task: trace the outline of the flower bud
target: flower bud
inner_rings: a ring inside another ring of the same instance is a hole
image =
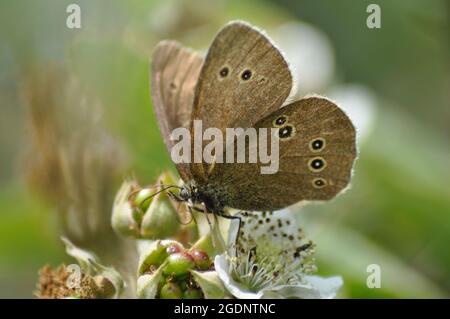
[[[133,204],[137,209],[135,210],[140,212],[145,213],[150,205],[152,199],[151,195],[155,192],[155,188],[142,188],[142,189],[138,191],[135,195],[133,199]]]
[[[176,253],[182,252],[182,247],[180,245],[176,244],[172,244],[168,246],[167,245],[166,252],[170,255]]]
[[[141,225],[141,231],[140,235],[145,238],[169,238],[175,236],[180,227],[180,224],[177,211],[172,202],[166,193],[162,192],[154,197],[143,217]]]
[[[134,208],[131,204],[129,199],[131,194],[136,190],[137,184],[133,182],[129,181],[125,181],[122,185],[118,192],[114,201],[112,216],[111,221],[113,229],[118,233],[125,236],[131,236],[135,237],[139,236],[140,231],[139,228],[139,220],[141,217],[138,218],[136,212]]]
[[[186,252],[182,252],[180,253],[175,253],[171,255],[167,258],[167,263],[163,270],[163,273],[168,276],[176,276],[174,277],[180,276],[187,275],[188,272],[195,267],[195,263],[192,257]]]
[[[160,298],[163,299],[181,299],[183,293],[179,286],[175,283],[171,282],[167,282],[164,286],[163,285],[160,291]]]
[[[191,249],[190,252],[189,252],[193,259],[198,270],[205,270],[209,269],[212,263],[207,253],[201,250],[195,249]]]
[[[167,193],[169,190],[163,190],[164,185],[172,185],[176,184],[175,179],[170,172],[165,172],[158,177],[157,187],[142,188],[135,181],[125,181],[116,196],[114,203],[112,218],[112,227],[118,233],[125,236],[129,236],[137,238],[160,239],[177,237],[180,226],[180,219],[174,201],[170,199]]]
[[[201,290],[202,289],[192,288],[188,288],[183,294],[182,299],[201,299],[203,298],[203,294]]]
[[[167,251],[168,247],[174,247],[179,246],[181,251],[182,246],[178,242],[170,240],[158,240],[154,241],[150,240],[139,240],[137,243],[137,247],[139,256],[138,269],[138,275],[144,274],[144,273],[149,271],[151,268],[155,269],[161,266],[169,255]]]

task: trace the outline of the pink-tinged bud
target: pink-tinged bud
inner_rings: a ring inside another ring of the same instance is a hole
[[[205,270],[209,269],[211,265],[211,261],[207,253],[201,250],[195,249],[194,249],[189,252],[193,259],[197,268],[200,270]]]

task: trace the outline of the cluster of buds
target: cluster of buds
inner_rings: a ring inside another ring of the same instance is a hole
[[[219,279],[214,269],[214,264],[207,251],[208,249],[213,256],[214,252],[210,250],[211,246],[209,236],[207,241],[205,237],[187,250],[180,242],[172,240],[155,240],[157,241],[144,240],[138,241],[138,249],[140,256],[138,271],[138,281],[137,294],[139,298],[184,299],[219,298],[224,298],[226,294],[225,288]]]
[[[155,186],[145,187],[140,186],[136,181],[125,181],[121,187],[115,199],[112,216],[112,226],[115,231],[122,236],[131,237],[138,239],[162,239],[180,237],[186,237],[181,241],[186,242],[195,240],[197,235],[195,223],[190,220],[186,221],[187,217],[186,207],[177,202],[170,197],[166,189],[167,185],[176,185],[176,180],[170,173],[166,172],[159,177]]]
[[[185,249],[179,242],[165,240],[167,241],[157,241],[153,243],[141,242],[141,259],[138,271],[142,282],[153,284],[152,291],[156,286],[156,293],[153,297],[164,299],[197,299],[204,298],[204,294],[196,278],[202,276],[202,272],[209,272],[214,271],[213,262],[206,251],[193,247],[189,249]],[[140,294],[145,294],[145,290],[141,290]]]
[[[169,173],[165,172],[158,179],[156,186],[148,187],[141,187],[136,181],[125,181],[117,194],[113,208],[112,221],[112,227],[119,235],[136,238],[139,257],[137,277],[137,297],[142,298],[182,298],[187,299],[210,298],[222,298],[226,296],[226,292],[214,269],[213,261],[218,252],[214,245],[214,236],[208,226],[207,231],[202,231],[199,224],[203,216],[197,216],[196,223],[184,204],[178,202],[168,195],[167,189],[169,185],[177,185],[176,179]],[[170,191],[177,191],[179,187],[175,187]]]

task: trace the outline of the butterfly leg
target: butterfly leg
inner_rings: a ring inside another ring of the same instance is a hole
[[[223,211],[218,214],[218,215],[224,218],[231,220],[235,220],[237,219],[239,224],[238,225],[238,230],[237,235],[238,233],[236,240],[237,240],[240,234],[242,224],[242,220],[241,217],[234,215],[227,214]]]
[[[198,212],[205,213],[206,214],[205,210],[201,208],[195,206],[191,207]]]
[[[204,210],[196,208],[197,210],[204,213],[205,215],[205,217],[211,229],[212,229],[212,224],[210,220],[206,211],[207,210]]]

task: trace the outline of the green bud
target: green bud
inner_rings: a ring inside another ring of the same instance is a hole
[[[192,288],[188,288],[183,294],[182,299],[201,299],[203,298],[203,294],[201,290],[202,289]]]
[[[158,240],[154,241],[150,240],[137,240],[137,247],[139,256],[138,269],[138,275],[142,275],[144,273],[150,271],[151,267],[158,268],[166,259],[169,255],[167,252],[167,248],[173,246],[178,246],[182,248],[181,244],[175,241],[169,240]]]
[[[138,191],[134,197],[133,202],[133,203],[136,208],[136,210],[142,212],[144,215],[151,203],[152,199],[151,195],[155,193],[156,189],[157,188],[144,188],[139,191]]]
[[[167,263],[163,270],[163,273],[168,276],[180,276],[187,275],[188,272],[196,266],[193,259],[189,254],[185,252],[175,253],[171,255],[167,258]]]
[[[188,278],[183,278],[180,280],[176,281],[179,286],[183,292],[187,289],[188,285],[188,280],[185,280]]]
[[[178,217],[178,213],[172,202],[166,193],[163,192],[156,195],[153,199],[142,220],[141,227],[141,236],[145,238],[169,238],[175,236],[180,227],[180,223]]]
[[[178,285],[172,282],[168,282],[170,283],[167,283],[161,288],[160,293],[160,298],[163,299],[181,299],[183,293]]]
[[[129,181],[125,181],[122,185],[118,192],[114,201],[112,216],[111,221],[113,229],[119,234],[125,236],[129,236],[138,237],[140,232],[139,220],[141,217],[136,216],[136,211],[129,199],[131,194],[136,190],[137,184],[133,182]]]
[[[175,185],[176,181],[170,172],[165,172],[159,176],[157,183],[158,187],[142,188],[135,181],[125,181],[117,193],[114,203],[111,223],[114,230],[121,235],[139,238],[157,239],[172,238],[176,237],[181,226],[179,221],[180,219],[174,203],[167,194],[168,190],[158,193],[164,185]]]

